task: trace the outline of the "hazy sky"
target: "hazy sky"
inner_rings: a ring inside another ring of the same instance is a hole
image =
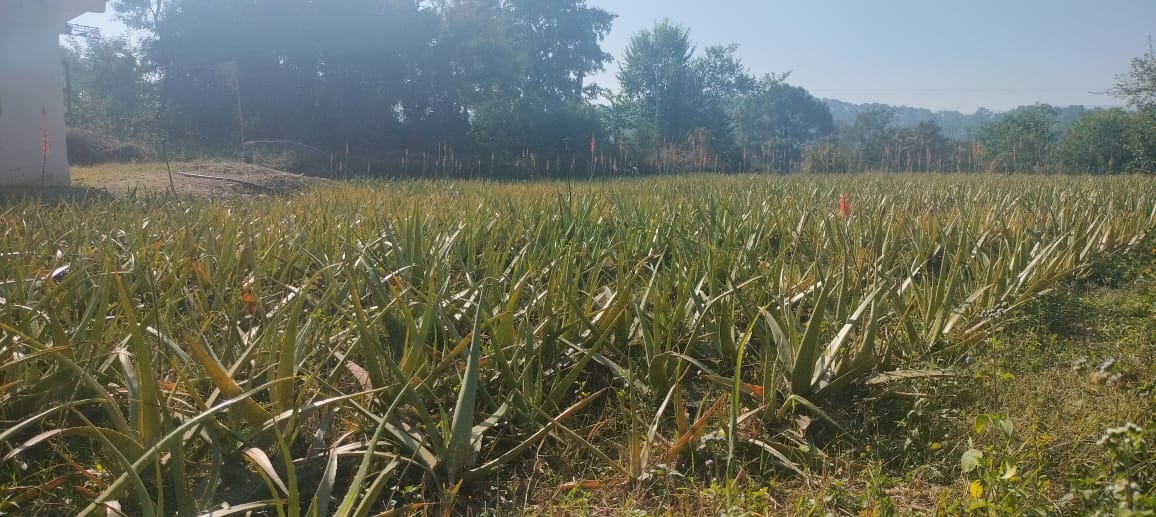
[[[845,0],[587,0],[591,4],[620,15],[603,47],[618,59],[632,34],[665,18],[688,27],[697,46],[737,43],[744,63],[756,74],[793,71],[789,82],[805,87],[817,96],[862,103],[871,102],[970,112],[981,106],[997,111],[1037,102],[1096,106],[1119,105],[1119,100],[1095,93],[1114,85],[1116,75],[1128,71],[1131,59],[1146,52],[1149,35],[1156,35],[1156,0]],[[98,26],[108,32],[119,32],[106,15],[89,15],[75,21]],[[605,86],[616,86],[617,61],[595,80]]]

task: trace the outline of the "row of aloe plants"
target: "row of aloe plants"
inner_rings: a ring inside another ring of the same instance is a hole
[[[593,484],[636,482],[658,465],[677,469],[708,436],[726,437],[726,460],[759,459],[788,475],[805,472],[822,455],[794,424],[801,413],[845,432],[830,407],[904,377],[948,375],[953,362],[985,341],[1016,308],[1105,257],[1135,247],[1156,218],[1152,182],[1145,179],[977,177],[743,178],[698,177],[575,185],[410,182],[333,186],[288,199],[180,202],[160,197],[57,206],[16,205],[0,211],[0,431],[3,510],[40,509],[139,515],[264,512],[280,515],[365,515],[451,508],[524,461],[544,442],[564,445],[588,467],[571,473]],[[417,479],[429,497],[394,505],[398,485]]]

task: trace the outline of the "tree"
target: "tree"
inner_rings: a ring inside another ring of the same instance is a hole
[[[736,165],[741,156],[738,150],[733,129],[733,117],[739,101],[741,97],[755,92],[759,83],[748,71],[736,54],[739,48],[737,44],[707,46],[701,55],[693,59],[691,65],[698,77],[702,88],[702,99],[700,127],[700,135],[710,135],[710,146],[704,149],[717,156],[721,155],[730,167]],[[698,146],[703,147],[703,137],[699,136]]]
[[[604,133],[600,118],[589,101],[597,94],[597,86],[584,82],[587,76],[602,69],[612,57],[601,49],[600,42],[607,34],[614,16],[600,9],[587,7],[584,0],[515,0],[506,4],[505,10],[498,9],[483,23],[481,31],[468,27],[446,32],[462,35],[488,31],[493,50],[482,54],[496,57],[502,63],[485,68],[488,73],[498,69],[500,78],[469,104],[474,139],[487,151],[501,155],[532,153],[536,159],[555,163],[553,173],[565,161],[565,171],[586,170],[590,152],[581,152],[586,146],[577,144]],[[585,164],[579,169],[569,165],[577,161]]]
[[[155,35],[157,26],[173,2],[166,0],[113,0],[112,5],[120,20],[126,24],[130,29],[147,32]]]
[[[748,71],[736,54],[739,48],[738,44],[709,46],[704,49],[703,55],[693,59],[692,66],[701,79],[703,90],[703,95],[712,102],[726,103],[735,100],[740,96],[755,92],[761,85]],[[768,80],[775,80],[777,76],[768,76]]]
[[[753,92],[739,97],[734,110],[734,124],[737,142],[750,162],[758,161],[776,170],[785,171],[793,169],[801,158],[805,146],[829,135],[833,130],[832,114],[825,104],[800,87],[786,84],[783,77],[768,76],[757,84]]]
[[[1156,112],[1150,111],[1142,111],[1132,115],[1131,122],[1127,129],[1125,144],[1125,149],[1133,157],[1128,171],[1151,173],[1156,173]]]
[[[1127,100],[1130,106],[1151,113],[1156,113],[1156,52],[1153,48],[1150,38],[1147,52],[1142,56],[1134,58],[1131,63],[1131,69],[1129,73],[1117,77],[1117,85],[1110,91],[1113,95]]]
[[[841,144],[834,139],[829,138],[808,147],[803,153],[800,170],[809,174],[842,174],[856,171],[853,165],[854,158],[846,145]]]
[[[629,113],[626,117],[646,147],[656,150],[669,142],[683,143],[701,123],[705,105],[701,76],[693,69],[692,59],[695,49],[689,39],[689,30],[664,20],[650,30],[643,30],[633,36],[628,44],[618,77],[621,91],[615,105]]]
[[[896,171],[918,172],[941,171],[953,168],[958,170],[959,166],[958,146],[954,145],[943,134],[942,128],[934,121],[924,121],[912,126],[897,128],[885,147],[885,161],[882,165],[885,170]]]
[[[996,122],[990,124],[981,129],[978,139],[982,147],[983,157],[989,170],[1007,172],[1020,172],[1040,170],[1049,166],[1051,148],[1059,136],[1056,127],[1056,110],[1048,105],[1041,104],[1011,112]]]
[[[623,145],[636,155],[650,156],[653,163],[663,168],[702,169],[723,169],[737,166],[741,157],[734,136],[733,116],[740,97],[756,92],[757,83],[737,55],[738,45],[709,46],[697,57],[686,28],[664,21],[649,30],[640,31],[631,38],[618,75],[621,91],[612,101],[614,120],[620,136],[624,137]]]
[[[1128,101],[1129,106],[1136,108],[1139,112],[1131,116],[1125,132],[1123,151],[1132,156],[1128,170],[1156,172],[1156,54],[1150,37],[1147,53],[1132,60],[1130,73],[1117,76],[1117,84],[1111,93]]]
[[[1071,171],[1097,174],[1122,172],[1131,168],[1135,157],[1128,149],[1128,139],[1130,127],[1135,121],[1133,115],[1119,109],[1091,111],[1072,126],[1064,135],[1057,145],[1060,161],[1064,168]]]
[[[330,2],[303,0],[118,0],[114,5],[129,25],[153,33],[144,46],[154,76],[159,77],[163,127],[200,151],[232,154],[242,140],[292,140],[315,146],[335,155],[350,152],[403,165],[411,151],[426,158],[436,151],[446,164],[449,156],[470,153],[490,155],[494,151],[536,152],[590,132],[591,111],[589,101],[595,89],[585,80],[611,59],[600,47],[614,16],[581,0],[341,0]],[[460,169],[461,161],[454,159],[453,169]]]
[[[860,112],[856,117],[853,123],[840,129],[839,140],[841,144],[847,147],[849,155],[854,157],[852,161],[854,170],[870,170],[882,168],[884,164],[890,162],[893,151],[888,144],[891,134],[891,125],[894,115],[892,110],[883,106],[874,106]]]
[[[588,6],[585,0],[510,0],[507,5],[512,22],[514,40],[525,53],[522,61],[526,66],[524,77],[528,79],[528,87],[549,97],[571,102],[577,102],[594,97],[598,91],[584,81],[593,73],[602,71],[613,58],[600,47],[601,41],[609,34],[615,15],[601,9]]]
[[[65,49],[65,59],[69,73],[69,92],[67,121],[70,126],[84,128],[112,134],[124,138],[143,139],[149,136],[153,127],[155,108],[154,85],[146,80],[146,71],[125,38],[111,39],[93,39],[84,44],[74,41]]]

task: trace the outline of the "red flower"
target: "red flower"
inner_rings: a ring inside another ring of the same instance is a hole
[[[838,201],[839,211],[840,215],[846,218],[850,218],[851,212],[850,203],[848,194],[844,193],[839,197]]]

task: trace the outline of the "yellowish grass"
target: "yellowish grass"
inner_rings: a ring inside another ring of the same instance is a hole
[[[82,167],[71,167],[72,181],[74,185],[99,188],[107,183],[140,177],[166,176],[166,164],[162,162],[138,162],[134,163],[113,163]],[[173,171],[189,166],[192,162],[172,163]]]

